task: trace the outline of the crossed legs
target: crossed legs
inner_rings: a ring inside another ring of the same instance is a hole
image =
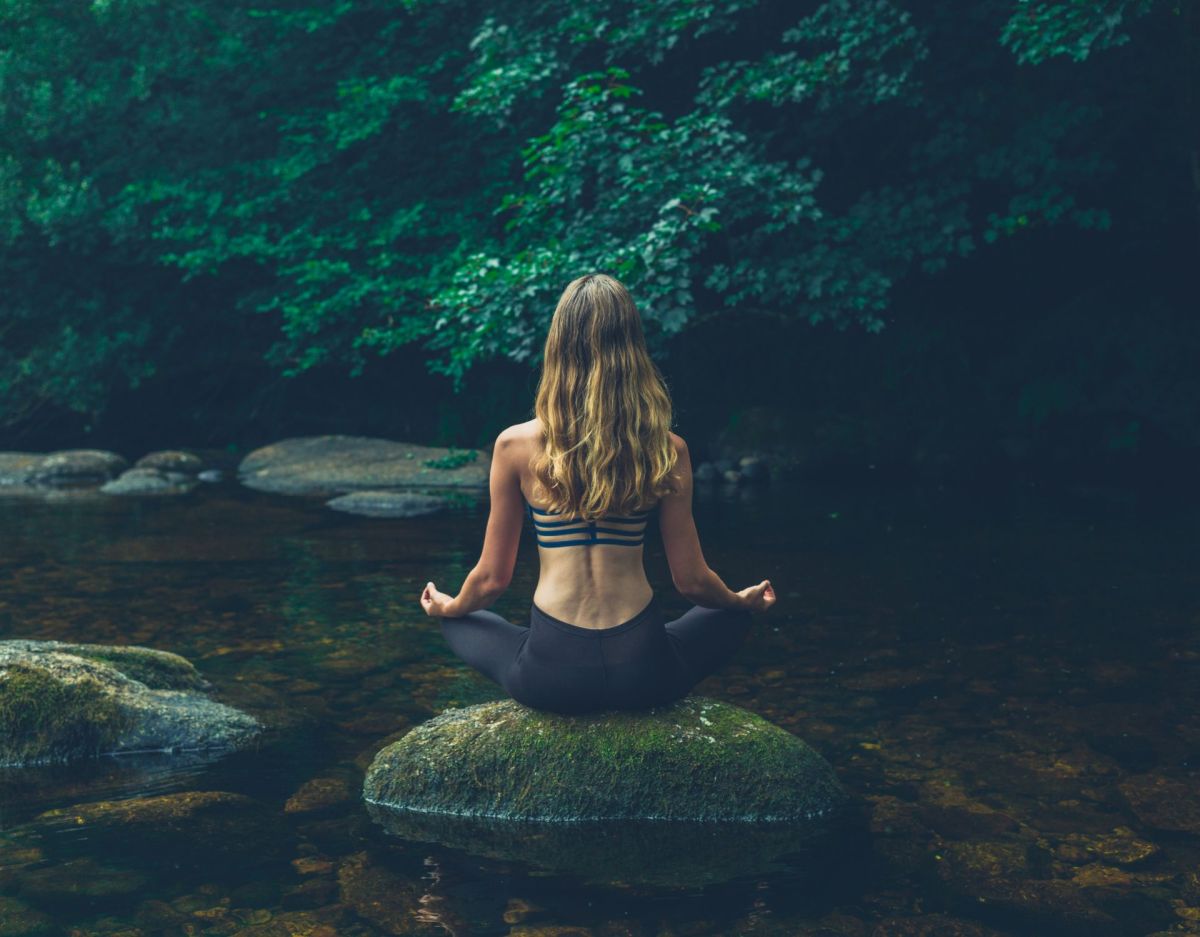
[[[511,623],[501,616],[488,610],[477,610],[464,616],[441,619],[441,629],[446,642],[458,657],[503,687],[503,679],[530,628]]]
[[[695,606],[680,617],[665,624],[668,637],[686,671],[688,689],[717,670],[732,657],[745,640],[753,621],[752,613],[746,610]]]
[[[694,606],[677,619],[665,623],[664,628],[681,670],[674,679],[679,695],[683,695],[698,682],[717,670],[732,657],[744,641],[753,622],[753,616],[748,610],[716,609]],[[441,630],[448,645],[458,657],[502,687],[510,667],[530,631],[529,627],[518,625],[489,610],[477,610],[464,616],[441,619]]]

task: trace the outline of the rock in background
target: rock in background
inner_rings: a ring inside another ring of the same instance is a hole
[[[184,494],[192,490],[198,483],[194,477],[172,472],[165,472],[152,468],[135,468],[124,471],[120,476],[100,486],[100,491],[106,494],[117,495],[171,495]]]
[[[105,494],[120,495],[147,495],[184,494],[193,489],[198,481],[211,473],[204,459],[194,453],[183,450],[161,450],[147,453],[131,467],[123,456],[112,451],[93,449],[72,449],[48,453],[0,452],[0,494],[36,496],[44,499],[61,495],[93,493],[97,489]]]
[[[33,466],[26,479],[27,483],[46,485],[69,484],[85,484],[105,481],[128,467],[128,462],[122,455],[104,450],[75,449],[56,452],[47,455]]]
[[[94,486],[106,482],[128,467],[128,462],[119,453],[90,449],[75,449],[44,453],[20,452],[0,452],[0,494],[43,494],[49,491],[76,486]]]
[[[152,469],[165,473],[195,476],[206,468],[204,461],[196,455],[190,452],[181,450],[158,450],[145,454],[135,463],[134,468],[145,469]]]
[[[296,495],[335,495],[360,490],[411,486],[428,487],[486,487],[488,480],[490,457],[478,450],[453,450],[375,438],[339,435],[289,438],[249,453],[238,466],[239,481],[251,488],[274,493]]]

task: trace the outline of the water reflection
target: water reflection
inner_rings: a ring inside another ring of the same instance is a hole
[[[845,872],[866,843],[861,813],[848,813],[836,821],[795,823],[696,823],[676,821],[550,823],[501,821],[400,810],[368,803],[367,812],[390,833],[405,839],[437,843],[479,856],[527,864],[543,872],[569,875],[583,882],[611,886],[652,886],[663,889],[688,889],[750,877],[787,872],[798,887],[806,887],[806,880],[825,878],[839,862]]]

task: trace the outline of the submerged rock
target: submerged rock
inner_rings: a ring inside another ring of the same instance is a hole
[[[1158,829],[1196,833],[1200,833],[1200,799],[1193,779],[1185,781],[1158,775],[1147,774],[1130,777],[1117,786],[1136,816],[1148,826]]]
[[[489,457],[477,450],[458,452],[439,447],[429,447],[377,438],[340,435],[289,438],[253,451],[243,459],[238,468],[239,479],[244,485],[258,490],[291,495],[335,494],[366,489],[411,486],[451,486],[484,487],[488,483]]]
[[[396,491],[358,491],[338,496],[326,502],[327,506],[333,509],[350,513],[376,517],[392,517],[403,518],[414,517],[438,512],[444,508],[447,502],[444,498],[426,494]]]
[[[176,793],[140,797],[111,801],[94,801],[45,811],[36,818],[41,825],[58,825],[68,828],[86,827],[94,831],[112,828],[127,830],[137,828],[140,835],[149,835],[150,831],[159,836],[191,836],[199,841],[201,831],[214,819],[222,826],[246,825],[251,814],[260,809],[256,801],[246,795],[222,791],[185,791]]]
[[[35,935],[50,935],[54,929],[53,923],[49,917],[15,898],[0,896],[0,937],[35,937]]]
[[[0,847],[12,845],[43,848],[52,861],[57,861],[65,842],[83,839],[88,843],[87,855],[105,863],[119,861],[127,870],[155,875],[163,869],[200,868],[244,869],[274,863],[294,848],[288,829],[277,809],[240,793],[221,791],[185,791],[156,795],[146,793],[120,800],[91,801],[48,810],[9,832],[9,844],[0,840]],[[69,851],[63,858],[74,858]]]
[[[352,801],[356,795],[349,781],[344,777],[329,776],[312,779],[303,784],[285,803],[284,812],[289,814],[302,813],[316,813],[334,809]]]
[[[88,855],[77,858],[46,865],[21,875],[21,892],[23,896],[35,900],[40,904],[109,898],[140,893],[148,883],[147,877],[136,870],[106,863]]]
[[[539,711],[507,699],[443,712],[379,752],[367,772],[363,796],[372,804],[427,813],[542,821],[628,820],[745,821],[809,820],[835,813],[850,800],[827,761],[798,737],[744,709],[712,699],[692,695],[671,704],[638,711],[616,711],[570,716]]]
[[[104,494],[121,495],[166,495],[185,494],[194,488],[197,483],[194,478],[187,474],[148,467],[136,467],[122,472],[118,477],[102,485],[100,489]]]
[[[255,718],[209,698],[204,692],[210,686],[188,661],[178,655],[141,647],[126,647],[29,640],[0,641],[0,767],[44,764],[125,752],[168,751],[237,747],[256,735],[262,727]]]
[[[1133,866],[1142,864],[1160,854],[1161,846],[1137,836],[1127,827],[1118,827],[1106,834],[1090,834],[1072,833],[1066,836],[1061,849],[1068,861],[1088,861],[1095,858],[1122,866]]]
[[[1070,880],[1043,878],[1037,867],[1038,849],[1029,841],[1010,839],[944,843],[938,852],[935,872],[951,903],[964,911],[977,910],[982,903],[994,914],[1011,920],[1020,933],[1110,935],[1119,930],[1117,922],[1100,903],[1093,903],[1087,889]]]

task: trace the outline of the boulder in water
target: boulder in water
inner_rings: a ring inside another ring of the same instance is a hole
[[[613,711],[569,716],[535,710],[509,699],[447,711],[420,725],[377,754],[366,775],[364,797],[371,804],[424,813],[520,820],[559,821],[607,820],[762,821],[812,820],[834,814],[850,800],[828,762],[799,738],[745,709],[707,697],[689,696],[670,704],[638,711]]]
[[[157,450],[146,454],[137,460],[133,468],[145,468],[156,469],[165,473],[178,473],[186,475],[196,475],[205,468],[205,464],[199,457],[192,453],[180,450]]]
[[[82,484],[102,482],[113,477],[129,466],[126,459],[117,453],[105,450],[86,449],[59,450],[44,456],[30,471],[26,480],[31,483],[48,485],[65,484]]]
[[[376,438],[340,435],[289,438],[253,451],[243,459],[238,468],[239,480],[255,490],[294,495],[335,494],[374,488],[415,487],[482,487],[488,484],[489,460],[486,454],[472,449],[459,451]]]
[[[257,735],[262,725],[253,717],[207,697],[208,683],[186,659],[171,653],[145,648],[29,640],[0,641],[0,766],[19,766],[60,762],[115,753],[236,748]]]
[[[165,495],[184,494],[192,490],[197,484],[194,477],[176,472],[170,472],[148,467],[136,467],[122,472],[118,477],[102,485],[99,490],[105,494],[120,495]]]

